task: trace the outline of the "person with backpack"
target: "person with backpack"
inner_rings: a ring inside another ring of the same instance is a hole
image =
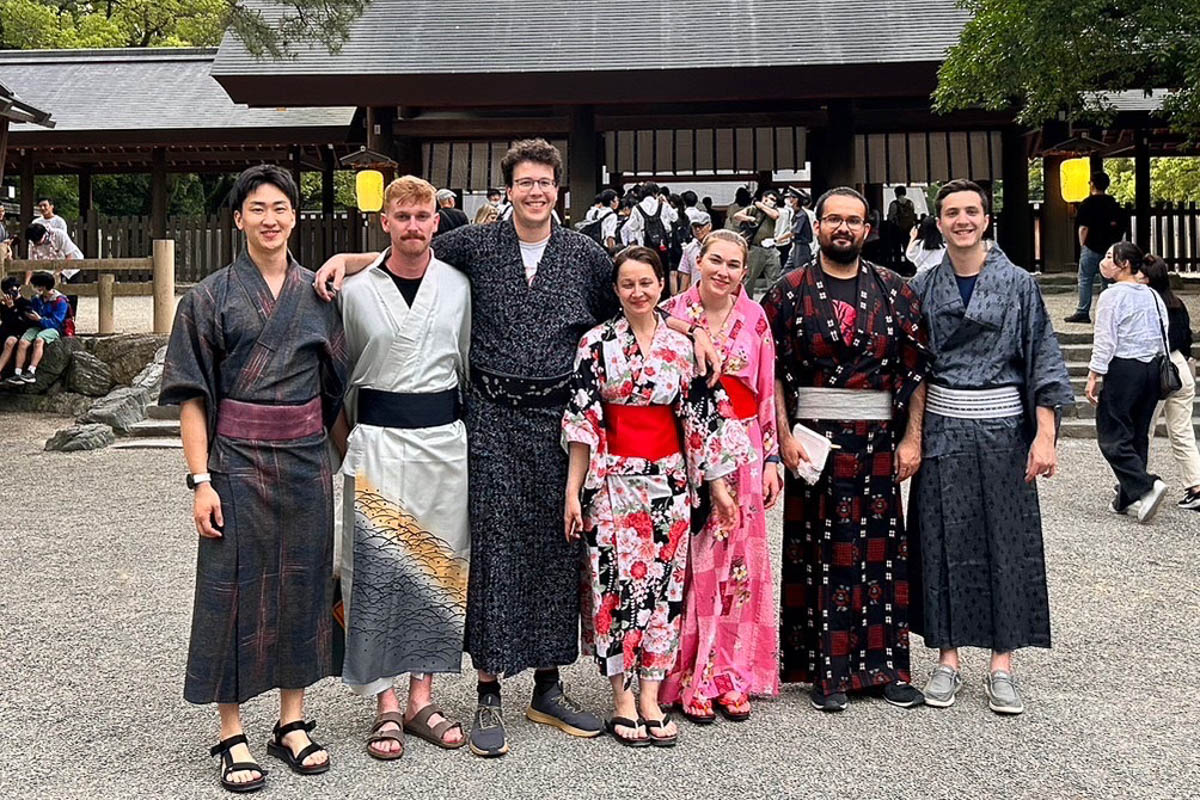
[[[617,212],[621,200],[613,189],[607,189],[596,196],[594,205],[587,213],[584,220],[576,226],[577,230],[595,241],[611,253],[616,252],[618,240],[616,236],[619,220]]]
[[[656,252],[662,260],[666,261],[670,246],[670,230],[679,215],[670,204],[662,199],[658,185],[652,182],[647,182],[641,186],[641,200],[632,210],[629,220],[625,226],[630,243],[647,247]]]
[[[776,222],[781,214],[778,208],[779,194],[773,189],[764,189],[757,200],[750,206],[739,211],[731,217],[740,224],[741,231],[750,244],[748,267],[745,278],[745,286],[751,293],[759,277],[765,272],[767,288],[774,286],[779,279],[781,271],[779,252],[775,246]]]
[[[902,263],[906,246],[910,238],[911,232],[917,225],[918,219],[913,201],[907,197],[907,190],[905,186],[898,186],[894,188],[895,197],[889,206],[886,218],[886,232],[888,260],[893,268]]]
[[[73,323],[67,331],[70,318],[70,306],[66,296],[55,290],[55,279],[50,273],[38,272],[33,275],[30,281],[36,292],[25,315],[28,326],[18,341],[13,375],[7,380],[11,384],[33,384],[36,380],[36,370],[43,357],[45,346],[58,340],[64,335],[74,335]],[[22,366],[28,356],[28,365],[23,371]]]

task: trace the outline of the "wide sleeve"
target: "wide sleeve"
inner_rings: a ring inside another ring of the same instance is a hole
[[[1023,351],[1026,355],[1025,372],[1027,390],[1030,394],[1034,407],[1057,408],[1074,404],[1074,393],[1066,365],[1042,295],[1030,277],[1022,288],[1023,313],[1022,322]]]
[[[758,401],[757,416],[761,433],[764,461],[780,461],[776,427],[775,390],[775,367],[776,361],[774,340],[764,315],[760,316],[754,326],[754,340],[758,350],[756,382],[755,390]]]
[[[561,442],[565,451],[572,442],[588,445],[590,450],[588,474],[584,485],[584,489],[599,489],[606,477],[604,467],[607,450],[601,389],[604,378],[603,363],[603,349],[600,340],[585,335],[578,346],[571,382],[571,394],[563,415]]]
[[[583,250],[580,254],[580,261],[584,271],[589,277],[586,289],[587,294],[586,301],[594,320],[598,323],[611,319],[619,312],[620,306],[613,286],[612,275],[612,260],[598,244],[585,239]]]
[[[208,420],[208,432],[211,439],[215,426],[216,408],[219,397],[218,377],[222,355],[220,344],[223,340],[213,284],[205,282],[192,289],[179,301],[165,356],[161,388],[158,400],[159,405],[179,405],[196,398],[204,399]]]
[[[476,243],[480,230],[479,226],[466,225],[451,230],[436,237],[433,242],[432,247],[434,254],[437,258],[458,270],[470,278],[472,267],[478,259],[473,257]]]
[[[689,483],[695,489],[699,489],[703,482],[717,479],[732,473],[750,460],[751,446],[743,425],[735,419],[732,404],[722,386],[709,387],[703,377],[696,377],[682,384],[676,407],[676,414],[682,425]],[[699,504],[699,497],[693,493],[693,505]]]
[[[928,334],[922,322],[920,301],[908,284],[900,283],[894,294],[893,310],[899,334],[897,344],[897,379],[893,391],[893,405],[898,410],[905,410],[913,394],[931,371],[934,358],[928,344]]]
[[[327,312],[328,326],[325,344],[322,349],[320,364],[320,377],[323,419],[326,428],[332,428],[344,401],[348,381],[349,361],[344,327],[340,311],[335,307],[330,307]]]
[[[796,353],[795,333],[798,328],[793,301],[783,289],[780,283],[769,290],[762,300],[762,305],[769,328],[775,354],[775,377],[782,381],[786,389],[790,392],[795,391],[797,384],[797,376],[793,367],[796,363]]]
[[[1102,375],[1107,373],[1109,363],[1115,355],[1117,331],[1117,321],[1114,307],[1115,303],[1112,298],[1116,297],[1116,292],[1111,293],[1103,292],[1097,301],[1096,317],[1093,332],[1093,344],[1089,367],[1089,371]]]

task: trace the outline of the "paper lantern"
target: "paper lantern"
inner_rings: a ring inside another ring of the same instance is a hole
[[[1064,160],[1060,165],[1060,189],[1062,198],[1065,202],[1072,203],[1082,202],[1090,193],[1091,159],[1086,157]]]
[[[356,200],[359,210],[365,212],[379,212],[383,205],[383,195],[384,191],[383,174],[376,170],[369,169],[356,172]]]

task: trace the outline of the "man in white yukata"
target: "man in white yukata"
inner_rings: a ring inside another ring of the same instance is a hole
[[[434,257],[429,245],[439,224],[434,187],[420,178],[405,175],[387,186],[381,224],[392,242],[366,270],[346,281],[340,299],[352,374],[344,408],[332,435],[344,455],[345,509],[341,578],[346,612],[346,653],[342,680],[358,694],[377,698],[377,715],[368,733],[367,754],[384,761],[402,756],[405,731],[448,750],[466,743],[461,725],[448,719],[432,699],[432,674],[461,671],[470,547],[467,506],[467,443],[459,396],[467,376],[471,305],[467,277]],[[397,676],[410,674],[407,709],[402,713],[392,684]]]

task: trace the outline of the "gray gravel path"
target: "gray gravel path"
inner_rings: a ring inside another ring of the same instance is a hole
[[[335,761],[332,772],[314,779],[294,776],[275,763],[264,798],[869,797],[1182,797],[1200,793],[1200,703],[1194,665],[1200,646],[1200,514],[1167,508],[1151,528],[1105,513],[1112,479],[1092,441],[1066,441],[1062,449],[1062,476],[1043,485],[1055,649],[1022,653],[1017,660],[1029,708],[1020,718],[1002,719],[986,711],[982,683],[986,654],[968,650],[965,660],[966,685],[954,709],[901,711],[877,701],[857,701],[841,716],[825,716],[811,709],[803,687],[787,686],[779,700],[757,702],[752,723],[698,729],[684,723],[682,744],[673,751],[620,749],[612,740],[580,741],[526,722],[520,714],[532,682],[527,674],[505,683],[512,752],[499,761],[483,761],[464,751],[445,753],[410,737],[408,754],[398,763],[378,763],[363,753],[361,741],[371,710],[330,679],[313,690],[308,709]],[[194,542],[179,450],[48,454],[40,447],[62,420],[0,414],[0,491],[3,495],[0,623],[5,651],[0,668],[0,797],[104,798],[145,797],[224,797],[205,749],[215,741],[215,712],[187,705],[180,697],[191,602]],[[605,709],[606,686],[583,661],[565,672],[574,693],[593,710]],[[440,701],[466,719],[472,710],[474,679],[466,672],[440,683]],[[272,696],[248,703],[245,721],[259,756],[275,715]],[[1154,442],[1153,458],[1169,481],[1178,479],[1163,440]],[[917,646],[913,666],[923,682],[933,655]]]

